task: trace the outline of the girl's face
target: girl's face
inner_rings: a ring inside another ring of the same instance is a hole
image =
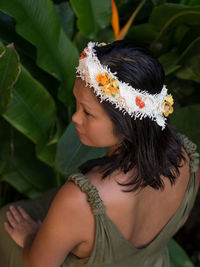
[[[110,147],[120,143],[121,139],[114,134],[114,129],[113,124],[105,111],[102,106],[99,102],[92,89],[85,86],[85,83],[80,78],[76,78],[76,80],[73,91],[74,95],[76,99],[76,111],[71,118],[75,125],[76,129],[82,143],[88,146],[103,147]]]

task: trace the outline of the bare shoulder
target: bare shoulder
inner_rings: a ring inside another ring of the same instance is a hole
[[[77,204],[78,206],[80,205],[83,209],[84,205],[86,207],[88,207],[87,196],[87,194],[82,191],[80,187],[75,184],[74,182],[70,181],[69,181],[65,183],[58,192],[54,199],[53,204],[55,205],[60,204],[58,205],[62,208],[70,204],[70,206],[73,210],[75,209],[76,211],[77,208]]]
[[[55,197],[55,198],[50,208],[52,215],[54,211],[58,216],[62,217],[64,221],[69,221],[69,217],[70,215],[72,225],[76,225],[79,229],[81,231],[84,227],[86,225],[90,224],[93,217],[93,215],[91,207],[89,203],[88,202],[88,198],[87,194],[82,191],[80,187],[73,182],[71,181],[67,181],[61,188]],[[84,231],[83,236],[85,232]]]
[[[88,238],[91,234],[91,231],[94,227],[94,219],[89,205],[87,201],[87,195],[81,191],[79,187],[72,182],[68,182],[62,186],[55,197],[51,205],[47,215],[43,222],[30,250],[29,261],[34,264],[30,266],[60,266],[69,253],[79,246],[88,242]]]

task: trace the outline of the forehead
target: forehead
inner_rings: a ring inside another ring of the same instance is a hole
[[[82,78],[76,78],[76,79],[73,90],[74,95],[78,101],[87,106],[91,108],[91,109],[93,108],[102,110],[103,109],[102,106],[94,93],[92,88],[86,87],[85,82],[80,79]]]

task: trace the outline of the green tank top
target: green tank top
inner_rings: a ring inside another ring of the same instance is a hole
[[[91,206],[96,222],[96,230],[94,248],[89,258],[77,258],[74,254],[70,253],[63,264],[62,267],[107,267],[170,267],[167,245],[172,236],[177,232],[182,225],[185,219],[189,214],[193,206],[195,198],[195,173],[197,170],[199,162],[199,155],[196,151],[196,145],[191,142],[188,138],[182,135],[179,135],[183,145],[190,158],[190,178],[184,198],[176,213],[172,217],[161,231],[151,243],[145,247],[140,249],[134,247],[129,241],[124,238],[122,234],[113,222],[106,214],[106,209],[95,187],[83,174],[79,173],[74,174],[69,177],[69,180],[74,182],[84,192],[88,195],[88,201]]]

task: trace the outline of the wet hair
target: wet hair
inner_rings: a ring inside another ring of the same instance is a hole
[[[117,170],[122,170],[125,174],[134,168],[134,175],[130,176],[126,182],[118,184],[123,186],[124,191],[128,192],[149,186],[155,189],[164,189],[163,179],[169,179],[173,186],[179,174],[179,169],[182,163],[185,159],[183,154],[181,142],[172,125],[168,117],[166,125],[164,130],[155,122],[149,118],[137,119],[131,118],[129,114],[124,114],[107,101],[101,103],[114,125],[114,134],[121,137],[122,142],[113,154],[88,161],[78,168],[85,174],[94,167],[99,166],[102,171],[102,178],[104,179]],[[95,46],[97,56],[102,65],[107,65],[110,69],[112,73],[116,73],[118,79],[131,85],[132,87],[146,91],[150,94],[160,93],[163,87],[165,75],[162,66],[149,50],[143,47],[128,41],[116,41],[111,44],[101,47]]]

